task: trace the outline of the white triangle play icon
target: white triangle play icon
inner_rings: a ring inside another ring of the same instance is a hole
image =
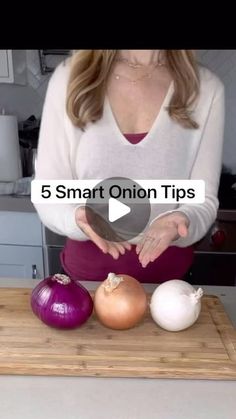
[[[116,199],[112,198],[109,198],[109,204],[108,202],[109,207],[108,210],[108,214],[109,222],[113,222],[119,219],[127,214],[131,212],[131,208]]]

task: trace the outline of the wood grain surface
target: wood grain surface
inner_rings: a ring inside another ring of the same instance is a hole
[[[202,300],[202,308],[200,316],[197,322],[187,330],[179,332],[167,332],[156,325],[148,312],[143,321],[139,325],[132,329],[124,331],[114,331],[101,325],[94,315],[80,328],[66,331],[51,328],[42,323],[32,312],[30,306],[30,289],[1,288],[0,293],[0,374],[36,375],[77,376],[128,377],[166,378],[206,379],[236,379],[236,332],[226,313],[222,304],[217,296],[204,296]]]

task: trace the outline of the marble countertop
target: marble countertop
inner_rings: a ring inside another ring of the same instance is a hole
[[[236,410],[236,381],[151,379],[68,377],[0,376],[0,399],[1,417],[5,419],[63,419],[67,418],[72,419],[217,419],[234,419]],[[205,293],[218,295],[223,303],[228,314],[236,327],[236,287],[203,286]],[[1,278],[0,287],[34,287],[38,281]],[[83,285],[89,289],[94,289],[99,284],[92,282],[84,282]],[[156,287],[152,283],[144,286],[150,292]]]

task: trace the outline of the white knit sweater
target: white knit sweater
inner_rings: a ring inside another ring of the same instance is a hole
[[[128,142],[119,129],[107,98],[105,99],[103,116],[98,122],[89,124],[84,131],[74,126],[66,114],[65,104],[66,100],[66,91],[69,73],[69,64],[64,63],[58,66],[50,80],[44,106],[39,141],[35,179],[103,179],[116,176],[122,176],[134,179],[205,179],[206,189],[206,199],[204,204],[158,204],[152,205],[150,222],[157,217],[166,212],[175,210],[182,211],[187,215],[190,221],[189,233],[187,237],[178,239],[173,244],[183,247],[187,246],[197,241],[204,236],[215,219],[218,207],[217,195],[221,166],[224,122],[224,87],[220,80],[211,72],[205,68],[200,68],[201,85],[199,98],[193,112],[193,118],[199,123],[199,129],[188,129],[184,128],[172,120],[165,109],[170,100],[174,88],[172,83],[154,123],[146,137],[139,143],[135,145]],[[34,204],[42,221],[47,227],[57,233],[76,240],[84,240],[88,239],[75,223],[75,209],[78,205],[70,204]]]

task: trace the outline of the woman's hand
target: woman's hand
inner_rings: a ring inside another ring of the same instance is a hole
[[[136,245],[136,251],[139,256],[139,260],[143,267],[147,266],[149,262],[152,262],[156,259],[170,246],[172,242],[180,237],[186,237],[188,233],[189,219],[183,212],[177,211],[159,218],[152,223],[145,234],[141,241]]]
[[[126,249],[131,251],[131,246],[128,242],[124,241],[114,241],[118,237],[115,233],[103,219],[88,208],[83,207],[79,207],[76,211],[75,218],[76,216],[76,222],[79,228],[87,235],[90,240],[94,242],[103,253],[107,253],[111,255],[115,259],[119,258],[120,254],[124,254]],[[103,233],[103,235],[105,231],[109,240],[104,239],[96,233],[91,226],[96,224],[96,230],[97,232],[100,228]]]

